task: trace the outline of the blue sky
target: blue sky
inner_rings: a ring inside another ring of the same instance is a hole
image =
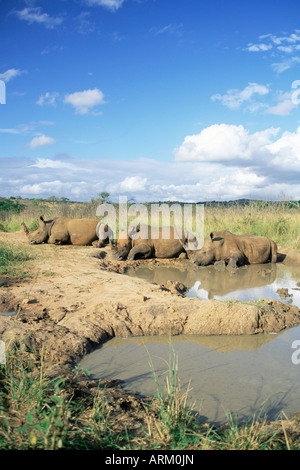
[[[89,200],[102,191],[108,191],[115,200],[124,195],[137,201],[179,200],[184,201],[226,200],[241,198],[264,199],[300,198],[300,4],[297,0],[96,0],[0,0],[0,80],[5,84],[6,94],[0,105],[0,196],[45,197],[53,195],[67,197],[73,200]]]

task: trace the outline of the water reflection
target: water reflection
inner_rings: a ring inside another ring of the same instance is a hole
[[[293,364],[292,357],[294,351],[292,347],[293,341],[300,340],[300,326],[277,334],[266,334],[246,336],[178,336],[171,339],[171,348],[178,358],[178,374],[183,391],[191,384],[190,403],[195,403],[201,417],[217,425],[226,421],[228,412],[242,420],[259,412],[271,419],[276,419],[282,410],[288,415],[300,410],[300,365]],[[221,300],[231,299],[242,300],[274,299],[292,303],[300,308],[300,268],[296,266],[286,266],[280,263],[275,265],[268,264],[251,266],[240,268],[233,273],[224,268],[216,267],[200,267],[196,269],[188,269],[160,266],[150,268],[140,267],[127,273],[160,284],[165,284],[168,280],[181,282],[189,288],[188,296],[209,299],[213,298]],[[170,359],[170,338],[157,336],[125,339],[115,338],[85,358],[80,367],[88,369],[94,376],[121,379],[126,389],[139,392],[143,395],[154,395],[156,391],[152,373],[155,371],[160,389],[163,389]],[[289,295],[282,300],[277,290],[287,287]]]
[[[139,277],[158,284],[165,284],[168,280],[182,282],[189,290],[186,296],[193,297],[197,297],[201,299],[212,299],[225,300],[234,299],[243,301],[252,300],[257,300],[262,298],[279,300],[284,302],[288,301],[300,308],[300,289],[297,285],[300,278],[300,268],[293,266],[286,266],[282,264],[265,264],[263,265],[253,265],[240,268],[234,271],[230,271],[225,268],[212,266],[188,269],[160,266],[150,267],[139,267],[128,272],[128,275]],[[282,288],[288,288],[289,295],[284,298],[280,297],[277,291]]]
[[[154,370],[160,390],[164,390],[170,356],[175,354],[178,359],[178,375],[183,392],[190,386],[190,404],[195,404],[195,408],[203,419],[218,425],[226,421],[228,412],[242,420],[260,411],[270,419],[276,419],[282,410],[288,415],[300,409],[300,366],[294,365],[291,359],[293,351],[291,346],[294,339],[300,339],[300,326],[277,335],[266,335],[231,337],[211,337],[181,336],[169,338],[165,337],[131,338],[127,339],[115,338],[85,358],[81,363],[81,367],[89,370],[94,377],[121,378],[125,389],[139,392],[145,396],[153,396],[156,392],[153,374]]]

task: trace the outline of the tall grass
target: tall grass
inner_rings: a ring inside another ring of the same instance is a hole
[[[181,392],[178,377],[177,361],[173,361],[168,368],[165,390],[158,389],[151,403],[145,403],[145,420],[141,419],[141,415],[137,415],[134,435],[127,431],[123,412],[119,418],[117,408],[108,398],[105,388],[94,391],[92,395],[79,388],[75,394],[73,378],[62,376],[48,377],[42,351],[39,357],[20,340],[11,347],[7,355],[5,366],[0,364],[0,450],[56,450],[60,449],[89,450],[101,449],[136,450],[152,449],[171,450],[278,450],[291,449],[298,450],[300,446],[299,431],[296,425],[289,421],[271,423],[249,420],[245,423],[238,423],[229,417],[227,424],[217,429],[200,422],[187,404],[188,390]],[[127,414],[132,415],[132,408]]]
[[[113,430],[113,420],[110,416],[110,410],[104,392],[100,391],[91,399],[87,397],[75,397],[67,378],[63,376],[59,377],[49,378],[45,373],[43,358],[38,362],[29,354],[25,354],[23,345],[17,344],[7,355],[5,367],[0,365],[0,450],[18,450],[39,449],[46,450],[69,449],[104,449],[115,448],[124,438],[125,432],[117,434]]]
[[[198,426],[193,415],[193,407],[188,407],[189,387],[183,392],[181,391],[180,382],[178,375],[178,359],[170,343],[169,345],[169,362],[166,363],[167,367],[165,381],[165,387],[161,389],[151,357],[149,355],[149,362],[152,373],[156,391],[152,405],[152,409],[156,409],[156,414],[150,414],[148,420],[148,425],[149,435],[154,441],[159,442],[160,448],[176,449],[185,448],[191,444],[191,436],[194,435],[199,444],[199,436],[195,431]]]
[[[226,230],[239,234],[246,233],[263,236],[273,239],[277,244],[286,245],[295,249],[300,249],[300,209],[298,206],[290,207],[285,203],[270,204],[261,202],[259,203],[255,201],[246,206],[241,206],[235,205],[227,207],[218,206],[210,207],[205,207],[204,235],[207,237],[211,231]]]
[[[300,209],[299,204],[295,204],[283,202],[271,203],[260,201],[250,201],[249,205],[231,204],[227,205],[219,204],[206,204],[204,208],[204,236],[208,237],[210,232],[220,230],[228,230],[237,234],[248,233],[254,235],[265,236],[272,239],[279,244],[288,246],[295,249],[300,250]],[[44,215],[45,219],[57,216],[66,216],[76,218],[88,217],[91,218],[96,218],[97,201],[87,202],[88,203],[48,202],[47,201],[36,203],[28,203],[23,211],[19,214],[13,213],[9,213],[0,220],[0,229],[10,232],[13,232],[21,229],[21,223],[24,221],[30,231],[36,229],[38,225],[38,219],[40,215]],[[118,205],[114,204],[117,216],[118,218]],[[138,216],[138,215],[128,219],[128,223],[134,218]],[[148,212],[150,213],[150,207],[147,203]],[[171,212],[171,225],[173,220]],[[145,220],[146,223],[150,221]]]

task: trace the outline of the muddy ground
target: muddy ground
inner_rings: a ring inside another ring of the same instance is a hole
[[[115,336],[180,335],[227,335],[260,334],[275,332],[300,324],[300,312],[297,307],[271,300],[252,304],[233,301],[227,302],[184,297],[185,288],[182,284],[169,282],[162,286],[124,275],[127,267],[160,264],[181,266],[187,269],[195,269],[189,260],[182,258],[174,260],[114,261],[109,247],[105,248],[43,245],[30,246],[23,232],[8,233],[0,232],[0,241],[24,246],[32,256],[31,262],[26,263],[28,277],[0,277],[0,312],[17,311],[15,316],[0,316],[0,339],[4,340],[7,348],[18,340],[24,348],[29,347],[38,356],[42,356],[46,362],[49,376],[64,371],[68,375],[82,357],[104,341]],[[138,409],[140,404],[135,395],[123,391],[117,383],[103,380],[105,384],[112,387],[111,395],[116,407],[123,407],[122,403],[132,403],[127,408]],[[300,253],[281,249],[281,262],[289,264],[300,264]]]

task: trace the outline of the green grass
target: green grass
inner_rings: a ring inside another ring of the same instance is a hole
[[[0,450],[24,450],[91,449],[104,449],[113,448],[125,438],[121,433],[114,433],[111,426],[113,421],[110,416],[110,410],[103,389],[90,398],[75,398],[69,382],[64,376],[49,379],[44,372],[43,358],[38,365],[31,355],[26,355],[20,344],[12,349],[7,356],[5,366],[0,366]]]
[[[254,201],[247,206],[211,207],[205,208],[205,238],[209,235],[210,231],[227,230],[237,234],[248,233],[253,235],[264,236],[274,240],[277,244],[290,247],[296,249],[300,249],[300,208],[297,206],[288,206],[282,202],[274,205],[262,204]]]
[[[278,244],[300,250],[300,207],[299,203],[278,202],[272,204],[262,201],[252,201],[247,205],[242,205],[235,203],[229,205],[217,204],[206,204],[204,208],[204,236],[208,237],[211,231],[224,230],[228,230],[238,234],[246,233],[257,235],[265,236],[272,239]],[[7,212],[4,218],[0,213],[0,229],[9,232],[13,232],[21,229],[21,224],[23,220],[30,231],[35,230],[38,225],[38,217],[43,214],[46,219],[57,216],[67,216],[75,218],[89,217],[90,218],[96,218],[96,210],[97,206],[96,202],[82,203],[62,203],[42,201],[35,204],[28,202],[21,213]],[[150,215],[151,209],[149,204],[145,204]],[[128,223],[137,216],[128,217]],[[114,204],[117,215],[118,213],[118,206]],[[151,220],[144,220],[143,223],[149,223]],[[119,222],[117,219],[116,227],[118,230]],[[173,222],[172,212],[171,214],[171,226]]]
[[[165,387],[162,391],[158,388],[153,400],[144,404],[145,420],[137,426],[134,435],[121,423],[124,417],[119,419],[117,409],[112,402],[108,400],[106,388],[98,388],[93,394],[80,392],[74,385],[79,370],[74,371],[74,378],[64,376],[48,377],[42,353],[39,358],[20,341],[12,346],[7,354],[5,366],[0,364],[0,450],[56,450],[60,449],[89,450],[102,449],[137,450],[273,450],[300,449],[299,430],[288,421],[269,423],[252,418],[243,423],[236,422],[229,416],[227,424],[217,429],[200,421],[191,408],[187,407],[188,390],[180,392],[176,359],[168,365]]]
[[[0,242],[0,274],[5,275],[24,275],[23,268],[25,267],[25,263],[31,259],[30,253],[21,246],[17,246],[10,244]]]

